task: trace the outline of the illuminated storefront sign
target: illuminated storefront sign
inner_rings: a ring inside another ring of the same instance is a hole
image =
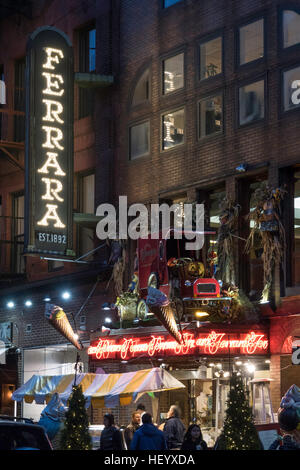
[[[116,340],[105,337],[99,339],[96,344],[90,346],[87,353],[99,360],[112,359],[119,359],[126,360],[132,358],[142,357],[169,356],[179,356],[199,354],[208,355],[226,355],[230,352],[235,354],[242,355],[267,354],[269,343],[265,333],[251,331],[245,334],[233,334],[222,332],[211,331],[211,333],[195,335],[194,333],[188,332],[183,334],[184,343],[180,345],[173,339],[160,335],[152,335],[151,337],[143,338],[133,337]]]
[[[35,31],[30,38],[28,45],[26,73],[26,115],[27,119],[26,136],[26,179],[25,252],[29,254],[44,253],[65,256],[72,254],[73,206],[73,53],[71,45],[66,35],[54,28],[48,27],[42,27]]]

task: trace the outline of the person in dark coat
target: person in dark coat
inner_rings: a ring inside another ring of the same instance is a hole
[[[186,451],[207,450],[207,445],[205,441],[203,440],[200,426],[196,424],[191,424],[193,425],[190,425],[184,437],[183,443],[180,449]]]
[[[167,449],[167,447],[164,436],[164,433],[155,427],[152,422],[152,417],[149,413],[145,413],[142,418],[142,426],[134,433],[132,441],[130,446],[130,450],[156,450],[161,451]]]
[[[172,405],[169,410],[167,415],[167,419],[164,426],[164,430],[163,430],[167,444],[169,450],[180,449],[184,438],[185,428],[182,422],[179,417],[179,409],[174,405]]]
[[[134,433],[140,428],[141,418],[140,413],[136,411],[132,414],[132,419],[130,424],[125,428],[124,432],[124,436],[127,447],[128,450],[130,447],[131,442],[133,438]]]
[[[295,408],[291,407],[289,408],[281,409],[278,414],[278,420],[280,427],[282,435],[277,438],[271,445],[268,450],[296,450],[300,451],[300,415]]]
[[[98,450],[108,451],[106,450],[122,450],[122,443],[121,434],[119,430],[115,427],[114,422],[114,416],[111,414],[105,414],[103,419],[104,427],[103,431],[101,432],[100,441],[100,447]]]

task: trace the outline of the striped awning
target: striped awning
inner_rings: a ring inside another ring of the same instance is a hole
[[[153,368],[124,373],[106,374],[81,373],[76,376],[76,385],[81,385],[83,393],[87,400],[87,407],[91,405],[96,408],[101,408],[105,407],[110,408],[127,405],[134,401],[139,394],[149,392],[157,392],[185,388],[185,386],[168,372],[161,368]],[[26,403],[31,403],[34,401],[38,404],[48,403],[54,393],[58,393],[61,400],[66,406],[70,396],[74,382],[74,374],[66,375],[46,376],[34,375],[22,386],[13,393],[12,399],[19,402],[24,399]]]

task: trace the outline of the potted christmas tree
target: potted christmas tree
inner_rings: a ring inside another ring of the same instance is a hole
[[[242,377],[234,372],[230,380],[230,390],[228,395],[226,415],[221,436],[220,435],[216,449],[219,450],[263,450],[263,447],[254,424],[252,410],[249,404],[248,392],[245,388]]]
[[[73,386],[73,391],[69,401],[69,407],[66,413],[66,418],[60,439],[60,450],[91,450],[92,447],[91,442],[91,438],[89,432],[89,426],[88,417],[85,406],[86,400],[82,392],[81,385],[77,386]]]

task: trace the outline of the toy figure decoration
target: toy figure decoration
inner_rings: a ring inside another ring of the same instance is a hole
[[[256,205],[254,210],[249,213],[248,217],[254,221],[254,225],[247,240],[245,249],[247,253],[253,247],[257,234],[260,236],[262,244],[262,256],[264,275],[264,287],[262,295],[261,302],[265,302],[269,300],[270,291],[271,287],[274,267],[282,262],[285,244],[285,230],[280,219],[280,204],[284,197],[287,191],[282,188],[271,189],[269,186],[265,184],[255,190],[253,197]]]
[[[220,203],[221,212],[219,217],[220,219],[220,226],[218,232],[217,248],[218,264],[216,272],[216,276],[224,282],[227,282],[235,284],[235,270],[234,266],[233,243],[234,232],[237,230],[237,224],[240,207],[237,203],[236,206],[229,198],[225,197]]]

